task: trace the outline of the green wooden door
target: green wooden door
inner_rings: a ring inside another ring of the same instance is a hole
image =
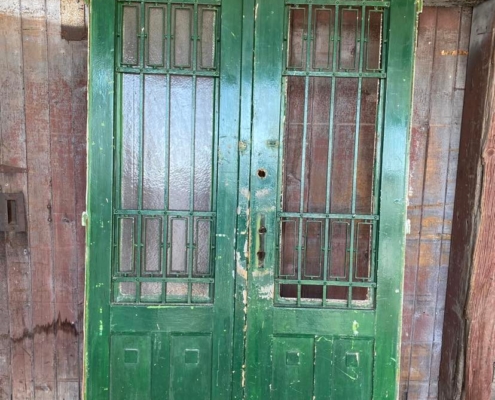
[[[386,1],[234,0],[139,1],[93,0],[91,7],[88,179],[85,375],[86,399],[276,399],[383,399],[396,397],[404,247],[407,136],[411,93],[412,48],[415,18],[413,2],[405,0]]]

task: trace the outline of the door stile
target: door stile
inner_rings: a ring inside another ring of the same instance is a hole
[[[237,227],[238,175],[239,111],[241,56],[239,41],[241,37],[242,22],[241,3],[235,0],[222,0],[221,31],[221,48],[223,53],[220,57],[220,91],[218,148],[217,205],[217,235],[216,239],[217,249],[215,261],[216,280],[215,299],[214,303],[215,313],[213,336],[218,338],[216,342],[218,348],[212,350],[216,360],[213,364],[214,380],[212,399],[231,400],[232,392],[232,382],[234,303],[235,240]]]
[[[250,185],[252,140],[251,136],[252,120],[253,72],[254,28],[254,20],[255,0],[242,0],[242,32],[239,39],[241,43],[241,81],[240,110],[240,125],[238,149],[239,159],[238,192],[238,202],[236,244],[235,293],[234,339],[233,348],[234,353],[232,373],[233,381],[233,387],[232,400],[240,400],[245,398],[245,359],[247,303],[248,297],[248,267],[250,258],[249,247],[249,236],[251,211],[250,204]]]
[[[400,346],[405,256],[405,229],[407,198],[408,158],[412,97],[414,46],[416,34],[416,13],[415,2],[411,0],[392,0],[390,7],[388,55],[387,82],[385,97],[383,141],[382,151],[386,156],[382,158],[381,192],[380,201],[380,225],[378,241],[379,252],[378,259],[375,336],[374,399],[397,399],[400,365]]]
[[[263,400],[270,399],[271,366],[270,351],[265,351],[271,347],[274,289],[274,269],[276,262],[275,250],[277,243],[275,228],[278,193],[278,164],[280,128],[280,118],[282,87],[282,42],[284,18],[284,2],[269,0],[257,0],[255,6],[255,38],[253,76],[253,95],[251,181],[251,201],[250,208],[255,211],[250,214],[250,234],[247,308],[248,312],[246,347],[249,351],[246,355],[246,367],[250,369],[246,377],[246,399],[253,400],[258,399]]]
[[[110,292],[110,274],[112,239],[112,208],[114,176],[107,171],[113,171],[114,96],[115,16],[116,4],[114,0],[92,1],[90,12],[90,43],[89,66],[88,121],[88,166],[87,189],[86,260],[85,310],[84,373],[84,386],[83,390],[85,399],[105,399],[109,397],[109,382]]]

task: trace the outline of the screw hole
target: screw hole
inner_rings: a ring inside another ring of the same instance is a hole
[[[263,169],[259,169],[257,173],[258,175],[258,177],[263,178],[265,178],[267,174],[265,170]]]

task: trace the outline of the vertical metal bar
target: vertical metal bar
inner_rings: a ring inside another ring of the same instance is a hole
[[[335,101],[336,79],[334,75],[332,75],[331,82],[331,94],[329,116],[328,144],[327,165],[326,193],[325,208],[325,213],[329,215],[331,203],[330,201],[331,195],[331,179],[333,159],[333,145],[334,123]],[[329,257],[329,240],[330,220],[327,216],[325,220],[324,249],[324,274],[323,279],[326,284],[328,279]],[[334,12],[335,19],[334,21],[333,46],[332,71],[335,72],[337,65],[337,52],[339,20],[339,6],[336,4]],[[325,285],[323,291],[323,306],[326,306],[327,296],[327,288]]]
[[[351,212],[354,216],[356,212],[357,180],[359,149],[360,123],[362,89],[362,78],[360,75],[358,82],[356,112],[355,133],[354,150],[353,171],[352,194]],[[359,73],[362,74],[363,69],[364,51],[365,24],[366,16],[366,6],[361,6],[361,19],[359,55]],[[353,281],[354,262],[355,256],[354,257],[355,245],[354,241],[355,229],[355,220],[352,218],[351,225],[350,252],[349,261],[349,282]],[[348,299],[348,306],[351,307],[352,301],[352,286],[349,286]]]
[[[144,118],[145,76],[141,70],[140,75],[139,120],[139,134],[138,165],[138,210],[142,210],[143,204],[143,198],[142,194],[143,188],[143,162]],[[137,231],[135,268],[138,279],[136,286],[136,302],[140,302],[141,295],[140,294],[141,290],[140,279],[142,270],[141,259],[141,255],[143,246],[142,239],[142,215],[137,215]],[[145,12],[145,3],[141,1],[140,8],[140,24],[139,29],[140,35],[139,46],[139,64],[142,68],[144,64],[144,49],[145,35],[143,34],[144,30],[146,13]]]
[[[195,164],[195,149],[196,127],[197,85],[197,78],[196,74],[197,64],[197,48],[198,26],[198,6],[196,2],[193,7],[193,11],[192,64],[193,73],[192,80],[192,105],[191,126],[192,130],[190,148],[191,165],[190,174],[190,192],[189,207],[188,230],[188,243],[187,247],[188,251],[187,259],[188,277],[191,279],[193,275],[194,248],[195,247],[194,238],[195,225],[194,210],[194,196]],[[190,280],[188,283],[188,303],[192,303],[192,284]]]

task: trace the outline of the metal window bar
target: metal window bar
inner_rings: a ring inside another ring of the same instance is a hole
[[[303,135],[301,150],[301,180],[299,212],[288,212],[279,207],[278,216],[278,229],[282,230],[283,221],[292,218],[298,219],[297,240],[297,279],[291,279],[281,271],[283,260],[279,250],[283,248],[282,237],[277,245],[277,259],[279,267],[275,287],[276,301],[278,305],[289,304],[300,306],[315,306],[315,300],[301,298],[301,285],[321,285],[323,289],[322,299],[319,306],[327,307],[368,308],[373,305],[376,269],[376,255],[377,223],[380,215],[374,214],[374,210],[378,210],[378,189],[380,184],[381,142],[383,122],[384,85],[386,77],[385,61],[387,40],[384,34],[387,30],[387,22],[389,2],[330,1],[309,0],[305,1],[287,1],[285,20],[283,51],[286,68],[283,74],[283,89],[287,93],[287,76],[302,76],[305,80],[304,96]],[[304,205],[307,133],[308,117],[309,77],[318,76],[331,78],[329,121],[325,213],[313,213],[305,212]],[[357,78],[358,83],[354,140],[351,212],[347,214],[330,213],[331,207],[331,179],[334,125],[336,78]],[[362,91],[363,78],[378,78],[378,101],[376,117],[376,132],[372,194],[372,214],[356,214],[357,188],[357,178]],[[310,70],[313,41],[312,28],[312,15],[319,4],[330,6],[334,5],[333,35],[330,32],[333,48],[332,64],[328,71]],[[325,221],[323,234],[324,238],[322,249],[323,255],[323,279],[302,279],[303,254],[305,239],[302,221],[307,218],[321,218]],[[355,38],[360,47],[357,62],[357,71],[339,71],[338,51],[340,40],[340,28],[339,17],[343,9],[353,9],[361,13],[355,28],[360,34]],[[348,271],[346,280],[329,280],[330,252],[329,234],[331,221],[336,219],[349,220],[350,232],[348,243]],[[299,7],[307,7],[306,61],[304,69],[290,69],[289,64],[290,10]],[[356,238],[356,220],[372,222],[370,273],[369,282],[364,285],[354,281]],[[366,54],[367,17],[370,11],[382,12],[380,70],[365,71],[364,60]],[[327,287],[349,287],[346,301],[327,298]],[[297,293],[294,299],[281,297],[281,284],[292,284],[297,286]],[[369,289],[367,301],[353,300],[352,286],[357,287],[365,287]],[[280,189],[283,182],[283,144],[285,127],[281,127],[279,161],[280,170],[279,181]],[[283,102],[283,109],[287,109],[287,97]],[[277,207],[282,206],[282,198]]]
[[[170,1],[148,1],[132,2],[119,0],[117,11],[117,50],[115,70],[116,76],[116,128],[118,133],[115,140],[116,145],[114,154],[116,186],[115,190],[114,231],[112,274],[115,283],[112,287],[115,295],[117,282],[135,282],[135,293],[133,302],[147,304],[141,297],[141,282],[156,282],[161,284],[161,294],[159,302],[168,304],[167,293],[167,284],[187,283],[187,299],[172,304],[204,303],[206,301],[193,298],[193,284],[208,283],[208,302],[212,301],[214,285],[213,271],[211,267],[215,249],[215,220],[216,213],[212,208],[215,203],[217,179],[216,173],[217,155],[216,148],[218,131],[219,79],[218,65],[219,29],[219,1],[184,1],[177,3]],[[190,76],[192,81],[192,135],[190,145],[192,163],[190,173],[190,193],[188,210],[180,211],[169,211],[166,205],[163,210],[151,210],[143,209],[143,158],[145,87],[145,77],[152,74],[166,75],[165,126],[165,164],[164,201],[168,205],[169,191],[170,120],[171,76]],[[194,177],[196,125],[197,76],[213,78],[212,142],[211,167],[210,211],[194,211]],[[122,118],[123,78],[124,74],[133,74],[139,76],[138,124],[137,177],[137,209],[123,209],[122,196],[122,150],[123,142],[122,137],[123,127]],[[190,56],[191,64],[189,69],[173,68],[173,52],[172,30],[174,26],[173,13],[177,7],[190,9],[192,13],[192,28]],[[166,274],[169,257],[168,238],[170,234],[170,218],[182,218],[187,220],[186,267],[186,277],[171,277]],[[162,46],[164,62],[162,66],[147,66],[147,33],[149,8],[163,4],[165,28]],[[213,37],[215,42],[214,67],[201,71],[198,59],[199,27],[199,15],[203,9],[212,9],[216,13]],[[142,250],[145,246],[144,218],[161,218],[161,272],[152,276],[145,271],[145,255]],[[139,52],[137,65],[127,65],[122,63],[123,45],[122,40],[123,18],[123,8],[130,5],[138,7],[139,22],[137,27]],[[207,218],[210,222],[209,259],[208,276],[194,276],[195,228],[195,221],[199,218]],[[132,273],[122,273],[119,269],[119,218],[133,218],[135,226],[134,268]],[[121,296],[123,303],[130,301],[128,296]],[[114,301],[120,303],[113,294]]]

